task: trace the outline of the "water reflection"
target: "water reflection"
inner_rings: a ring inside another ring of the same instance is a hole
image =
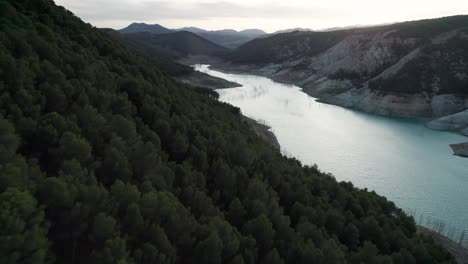
[[[205,64],[195,68],[211,75],[242,84],[243,87],[219,90],[220,100],[239,107],[244,114],[256,120],[264,120],[274,130],[284,154],[295,157],[305,164],[310,165],[317,164],[321,170],[332,172],[338,180],[350,181],[359,187],[369,189],[386,196],[407,211],[415,211],[418,216],[423,215],[425,219],[435,219],[445,221],[449,227],[459,230],[464,229],[468,232],[468,191],[468,160],[453,156],[449,144],[466,141],[466,138],[455,134],[429,130],[419,121],[410,119],[388,118],[362,113],[331,105],[319,103],[295,86],[276,83],[266,78],[248,75],[228,74],[210,70]]]

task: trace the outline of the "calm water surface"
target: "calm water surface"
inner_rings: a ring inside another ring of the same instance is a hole
[[[468,141],[468,138],[453,133],[439,132],[428,129],[421,122],[413,120],[381,117],[321,103],[302,92],[299,87],[277,83],[266,78],[250,75],[227,74],[208,69],[208,65],[196,65],[197,70],[241,84],[243,87],[219,90],[220,100],[239,107],[244,115],[263,122],[270,126],[278,139],[283,152],[295,157],[305,164],[317,164],[322,171],[332,172],[338,181],[350,181],[360,188],[367,188],[385,196],[407,211],[416,213],[416,221],[428,226],[433,225],[434,221],[444,221],[449,228],[458,233],[463,229],[468,232],[468,159],[453,156],[449,144]]]

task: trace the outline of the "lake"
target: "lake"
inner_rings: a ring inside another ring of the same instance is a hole
[[[417,223],[431,227],[438,221],[444,221],[446,233],[460,233],[462,229],[468,232],[468,159],[454,156],[449,144],[468,141],[468,138],[453,133],[433,131],[425,127],[423,122],[411,119],[391,118],[372,115],[336,106],[320,103],[314,98],[304,93],[296,86],[277,83],[267,78],[251,75],[223,73],[209,69],[207,65],[196,65],[195,69],[208,74],[241,84],[243,87],[217,90],[220,95],[220,100],[240,108],[243,114],[270,126],[281,146],[282,152],[286,155],[295,157],[304,164],[310,165],[317,164],[320,170],[332,173],[338,181],[350,181],[357,187],[373,190],[395,202],[397,206],[414,215]]]

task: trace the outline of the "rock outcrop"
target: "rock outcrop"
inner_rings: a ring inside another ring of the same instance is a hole
[[[438,130],[453,131],[468,135],[468,110],[466,110],[455,114],[440,118],[427,123],[427,126],[432,129]]]
[[[468,142],[466,143],[454,144],[450,145],[454,152],[454,155],[461,156],[459,157],[464,157],[468,158]]]
[[[452,117],[442,118],[468,110],[468,16],[457,16],[438,19],[409,22],[379,27],[329,32],[300,32],[278,35],[253,41],[241,47],[226,58],[229,61],[213,65],[218,69],[239,72],[246,72],[271,78],[276,81],[298,85],[307,93],[325,102],[380,115],[436,119],[427,126],[443,130],[453,130],[468,135],[468,115],[462,114]],[[461,124],[454,129],[449,124],[453,123]]]

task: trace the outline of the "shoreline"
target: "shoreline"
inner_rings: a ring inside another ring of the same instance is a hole
[[[468,264],[468,262],[463,262],[464,260],[468,260],[468,248],[461,246],[456,242],[445,236],[434,231],[427,227],[419,225],[416,225],[417,229],[417,233],[422,235],[431,237],[440,244],[440,245],[451,253],[458,263],[464,264]],[[251,118],[241,115],[243,121],[247,123],[254,131],[256,134],[266,142],[270,144],[274,147],[280,150],[280,146],[276,137],[269,126],[262,124],[255,120]],[[218,69],[210,66],[211,69],[227,73],[231,73],[233,72]],[[246,74],[244,73],[238,73],[241,74]]]
[[[436,241],[436,242],[450,253],[458,264],[468,264],[468,248],[460,244],[444,235],[437,232],[427,227],[417,224],[416,223],[417,233],[424,236],[430,237]],[[247,123],[254,131],[258,136],[266,142],[271,145],[275,148],[279,150],[281,149],[278,141],[276,137],[269,126],[262,124],[255,120],[245,116],[241,114],[242,121]]]
[[[353,107],[349,107],[328,101],[324,98],[316,97],[312,95],[303,87],[293,82],[286,82],[281,80],[277,80],[254,70],[252,74],[267,78],[273,81],[284,84],[295,85],[300,88],[302,92],[313,98],[318,102],[337,106],[369,114],[374,115],[385,117],[402,118],[415,119],[425,123],[423,125],[429,129],[439,131],[450,132],[467,137],[468,137],[466,133],[456,131],[446,130],[442,130],[434,129],[428,124],[435,121],[439,119],[432,119],[424,117],[401,117],[394,115],[386,115],[364,111]],[[460,157],[464,158],[468,158],[468,142],[463,143],[451,144],[450,147],[454,150],[454,155]],[[221,72],[225,73],[238,74],[248,74],[241,70],[231,70],[227,69],[227,67],[218,61],[211,61],[215,64],[211,64],[207,68]]]
[[[450,253],[452,254],[458,264],[468,264],[468,248],[463,246],[451,239],[429,228],[420,225],[416,225],[417,229],[417,233],[427,236],[431,237]]]
[[[430,237],[436,241],[436,242],[450,253],[458,264],[468,264],[468,248],[461,245],[452,239],[429,228],[418,224],[416,224],[417,232],[418,234]],[[281,149],[278,141],[276,137],[269,126],[262,124],[255,120],[245,116],[241,114],[242,121],[247,123],[254,131],[258,136],[266,142],[271,145],[275,148],[279,150]]]
[[[235,74],[247,74],[255,75],[267,78],[273,81],[278,83],[290,85],[294,85],[300,88],[302,92],[322,103],[333,105],[366,113],[379,116],[388,117],[407,118],[420,120],[425,122],[425,126],[433,130],[438,130],[442,131],[451,132],[468,137],[468,135],[460,131],[454,131],[450,129],[435,129],[429,126],[429,123],[432,122],[461,113],[463,111],[439,117],[419,116],[415,115],[415,116],[412,115],[404,116],[396,114],[383,114],[378,112],[368,111],[363,110],[358,107],[349,106],[335,102],[326,96],[319,96],[311,92],[305,87],[291,79],[279,78],[269,75],[269,73],[261,71],[255,68],[250,65],[238,65],[237,67],[219,60],[207,61],[213,63],[209,65],[209,69],[215,70],[221,72]]]
[[[258,136],[276,149],[280,150],[282,148],[281,147],[274,133],[270,130],[272,128],[268,126],[263,124],[262,124],[255,120],[246,116],[241,114],[242,121],[248,124],[250,127],[255,133]]]
[[[452,144],[450,146],[454,153],[454,155],[465,158],[468,158],[468,142],[464,142],[466,143]]]
[[[200,87],[212,90],[219,89],[225,89],[232,88],[241,87],[241,85],[237,83],[228,81],[221,78],[215,77],[201,72],[195,71],[190,74],[181,76],[173,77],[176,81],[184,84],[193,86]]]

